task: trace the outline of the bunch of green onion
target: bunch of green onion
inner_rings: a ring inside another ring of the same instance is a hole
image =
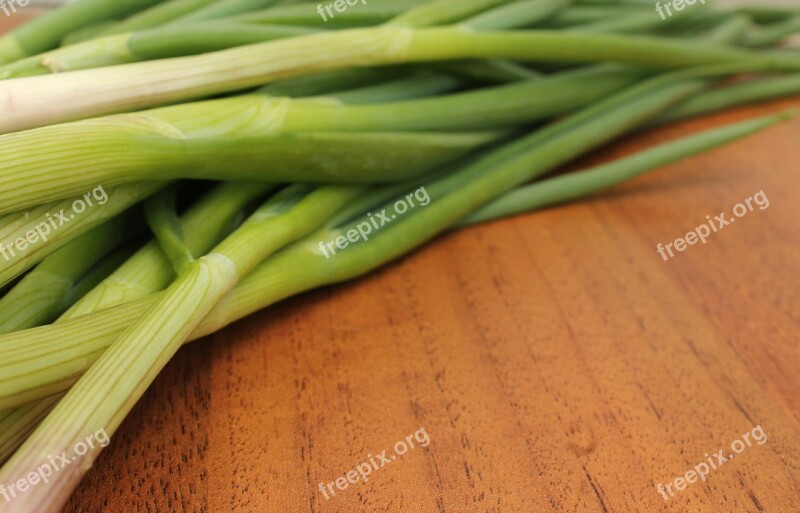
[[[389,0],[355,4],[323,21],[316,2],[282,0],[80,0],[43,15],[0,39],[0,259],[0,483],[14,483],[100,428],[111,435],[180,346],[299,292],[358,277],[412,251],[446,231],[577,200],[654,169],[753,134],[791,116],[784,112],[690,135],[590,169],[547,177],[561,166],[621,136],[646,127],[800,92],[800,54],[782,42],[800,28],[800,10],[755,7],[726,10],[698,3],[668,20],[660,19],[649,0]],[[94,447],[48,480],[0,503],[0,511],[59,511],[102,448]],[[74,207],[100,186],[108,200],[79,212]],[[423,189],[430,202],[423,207],[400,210],[405,200]],[[321,242],[349,240],[347,249],[330,256]],[[50,214],[72,210],[76,213],[58,227]],[[379,227],[374,214],[394,221]],[[352,239],[367,224],[370,236]]]

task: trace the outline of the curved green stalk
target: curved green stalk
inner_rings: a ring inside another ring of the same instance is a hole
[[[788,96],[800,94],[800,75],[796,74],[778,76],[756,79],[703,92],[678,105],[653,122],[655,124],[663,124],[731,108],[770,100]]]
[[[751,25],[751,20],[745,16],[741,15],[733,15],[720,22],[710,29],[701,39],[712,42],[735,44],[739,42],[744,36]]]
[[[769,116],[712,130],[658,146],[635,155],[602,166],[560,177],[548,179],[515,189],[482,208],[458,224],[464,226],[525,212],[576,199],[614,185],[655,168],[728,143],[756,132],[788,118],[783,115]],[[243,280],[209,315],[189,339],[196,340],[254,312],[262,309],[288,296],[319,285],[305,283],[296,271],[287,276],[281,276],[271,260],[267,260]],[[88,330],[90,325],[99,325],[105,330],[96,334],[98,339],[92,347],[83,349],[89,354],[106,347],[119,336],[128,324],[155,301],[155,296],[150,296],[135,304],[129,304],[128,308],[109,311],[74,321],[70,327],[73,332],[78,333]],[[9,456],[25,438],[18,433],[28,433],[39,420],[9,423],[6,430],[0,430],[0,463]],[[314,237],[307,237],[309,248],[315,243]],[[112,320],[119,321],[112,326],[107,323]],[[24,412],[32,406],[20,407]],[[51,404],[52,400],[44,399],[45,404]],[[9,412],[0,412],[0,419]]]
[[[541,74],[529,68],[511,61],[496,59],[490,59],[486,60],[474,60],[446,62],[437,65],[437,69],[449,72],[459,76],[474,80],[480,83],[504,83],[515,82],[523,80],[532,80],[543,77]]]
[[[177,19],[175,23],[183,23],[204,20],[208,20],[229,17],[237,14],[266,8],[276,3],[276,0],[217,0],[211,4],[187,14]]]
[[[800,9],[796,8],[788,8],[773,6],[745,6],[734,9],[733,11],[747,16],[759,23],[770,23],[783,22],[790,18],[800,14]]]
[[[266,181],[363,181],[381,182],[402,179],[453,159],[494,138],[481,135],[435,135],[371,133],[377,131],[422,130],[461,130],[508,127],[566,113],[611,93],[641,77],[642,71],[600,67],[554,75],[548,78],[441,97],[370,106],[338,105],[315,100],[295,101],[252,95],[163,108],[139,113],[53,126],[0,137],[0,211],[18,209],[47,198],[84,190],[89,183],[116,184],[135,180],[183,178],[255,179]],[[71,141],[67,146],[52,145],[46,155],[40,152],[42,141]],[[55,183],[48,176],[57,173],[61,180]],[[585,88],[586,80],[591,80],[594,88]],[[282,162],[280,167],[268,166],[274,162]],[[298,133],[312,130],[329,133]]]
[[[104,125],[56,126],[47,128],[41,135],[49,141],[66,141],[58,145],[52,142],[47,152],[35,151],[42,146],[33,146],[35,131],[7,135],[1,138],[4,145],[0,157],[0,213],[16,211],[46,200],[80,193],[99,183],[111,188],[130,182],[187,178],[197,179],[284,182],[379,183],[404,180],[466,155],[478,148],[501,139],[505,133],[493,132],[455,134],[422,132],[404,133],[333,133],[329,132],[236,134],[224,136],[186,138],[172,126],[142,118],[131,123],[97,129]],[[64,180],[57,182],[52,179],[55,173]]]
[[[286,116],[283,129],[292,133],[305,130],[310,119],[315,129],[326,131],[396,130],[467,131],[506,128],[571,112],[606,96],[644,77],[646,72],[614,66],[597,66],[555,74],[539,80],[518,82],[443,96],[369,106],[341,105],[320,105],[309,102],[294,102]],[[593,88],[586,88],[586,82],[592,82]]]
[[[548,19],[558,14],[571,4],[574,0],[524,0],[505,4],[474,16],[461,23],[476,30],[491,31],[527,27]]]
[[[106,254],[117,246],[129,232],[125,229],[131,216],[119,215],[68,243],[44,259],[0,300],[0,333],[7,333],[40,325],[54,320],[61,304],[71,287]]]
[[[615,19],[620,19],[629,16],[643,13],[645,10],[638,6],[622,5],[605,5],[601,6],[593,5],[579,5],[568,7],[551,19],[543,20],[539,25],[549,28],[570,28],[578,25],[605,21]],[[656,15],[653,7],[649,7],[646,11]]]
[[[66,293],[56,310],[57,316],[60,318],[72,307],[110,276],[131,257],[139,246],[134,241],[108,255],[101,260],[97,265],[93,267],[76,282]]]
[[[89,40],[99,36],[105,30],[120,22],[117,20],[106,20],[104,21],[88,25],[65,35],[61,42],[60,46],[68,46]]]
[[[434,0],[430,2],[411,9],[392,19],[388,24],[392,25],[414,27],[426,27],[454,23],[507,3],[512,0],[461,0],[455,3],[450,0]]]
[[[184,100],[255,86],[278,79],[347,67],[478,58],[495,58],[516,60],[571,63],[607,61],[618,61],[655,67],[670,68],[740,62],[775,69],[800,69],[800,58],[796,55],[760,53],[719,45],[640,36],[591,33],[566,33],[550,31],[471,32],[462,28],[437,28],[417,29],[385,27],[339,31],[251,45],[201,55],[79,71],[58,76],[42,76],[0,81],[0,98],[11,98],[0,104],[0,132],[12,132],[66,121]],[[44,94],[64,99],[57,104],[40,102]]]
[[[245,45],[311,34],[315,30],[299,27],[252,25],[214,22],[162,27],[125,34],[106,36],[69,46],[59,48],[0,67],[0,79],[18,78],[105,67],[129,63],[207,53]]]
[[[388,21],[405,12],[411,7],[425,3],[429,0],[401,1],[382,0],[378,2],[368,1],[366,5],[360,3],[357,9],[349,9],[343,13],[336,13],[331,19],[323,9],[324,18],[320,14],[316,6],[308,3],[302,3],[295,5],[283,5],[226,18],[222,20],[239,23],[271,24],[314,27],[322,29],[335,29],[374,26]],[[323,6],[328,4],[333,3],[328,0]]]
[[[329,98],[333,98],[347,105],[365,105],[389,102],[394,102],[435,95],[451,91],[462,85],[462,81],[450,75],[431,71],[422,70],[412,73],[406,77],[390,81],[337,92],[325,96]]]
[[[49,12],[34,19],[0,38],[0,65],[8,63],[55,48],[65,35],[84,26],[108,19],[126,15],[151,6],[155,4],[161,0],[80,0]]]
[[[479,209],[460,222],[458,226],[465,226],[523,213],[550,206],[573,201],[620,183],[663,166],[710,150],[748,136],[795,116],[793,112],[769,116],[729,125],[672,141],[596,167],[547,179],[515,189]]]
[[[50,413],[62,395],[54,396],[37,401],[12,411],[0,412],[0,463],[5,462],[17,449],[33,431],[38,424]]]
[[[742,42],[743,45],[753,47],[762,47],[771,46],[790,36],[800,32],[800,10],[797,15],[784,21],[760,28],[757,32],[747,35]]]
[[[65,313],[60,320],[69,319],[140,298],[166,288],[176,275],[166,256],[155,241],[151,241],[82,298]],[[243,215],[247,207],[250,203],[274,189],[274,185],[259,183],[246,183],[232,182],[220,184],[197,202],[182,216],[180,225],[185,237],[186,246],[191,253],[197,255],[205,254],[227,234]]]
[[[181,275],[195,260],[191,250],[186,244],[183,229],[175,206],[176,198],[176,191],[173,186],[149,198],[145,203],[145,213],[148,224],[159,246],[170,262],[177,275]]]
[[[122,335],[75,385],[0,471],[3,481],[17,474],[39,456],[42,445],[61,445],[73,437],[84,437],[83,430],[96,430],[100,425],[111,435],[160,371],[216,303],[234,287],[240,276],[246,275],[270,254],[314,229],[364,189],[357,187],[322,187],[303,196],[305,188],[293,186],[269,201],[209,254],[193,262],[161,296],[151,308]],[[77,464],[66,468],[47,485],[17,498],[14,506],[52,512],[61,508],[78,481],[102,448],[97,447],[78,457]]]
[[[74,208],[79,201],[87,202],[87,197],[92,198],[91,193],[74,197],[37,206],[24,214],[15,212],[3,217],[0,226],[0,284],[5,284],[72,240],[123,211],[154,193],[164,185],[159,182],[141,182],[105,189],[95,182],[82,191],[104,191],[105,201],[101,204],[97,202],[101,199],[94,196],[95,204],[80,213]]]
[[[299,98],[323,95],[335,91],[341,91],[380,84],[387,81],[401,79],[410,72],[406,67],[401,66],[395,67],[359,68],[344,69],[311,74],[280,80],[257,89],[257,93],[277,97],[284,97]]]
[[[364,243],[355,244],[333,258],[325,258],[318,247],[319,242],[333,240],[356,228],[363,219],[337,226],[324,228],[267,261],[255,272],[257,283],[264,286],[259,298],[270,298],[268,304],[310,288],[345,280],[366,272],[416,247],[459,221],[475,209],[519,185],[635,127],[704,86],[702,81],[670,78],[651,81],[618,94],[573,116],[508,145],[445,177],[432,180],[425,185],[431,199],[430,204],[397,221]],[[137,315],[156,299],[150,297],[51,326],[0,336],[0,346],[5,357],[0,366],[0,410],[13,407],[63,390],[98,357],[107,341],[103,334],[120,333],[127,315]],[[244,306],[255,307],[257,302],[243,302],[242,297],[258,291],[244,292],[238,289],[227,302],[228,306],[241,313]],[[226,314],[212,313],[204,326],[217,330],[226,318]],[[91,321],[91,335],[78,328]],[[393,209],[390,203],[386,208],[390,217]],[[242,286],[249,281],[249,277],[242,280]],[[50,337],[58,332],[57,341]]]
[[[132,16],[123,21],[114,24],[101,31],[98,35],[103,36],[132,32],[157,27],[180,18],[216,2],[218,0],[167,0]]]

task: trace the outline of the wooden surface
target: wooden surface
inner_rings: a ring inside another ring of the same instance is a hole
[[[800,121],[796,120],[745,141],[648,175],[589,201],[456,232],[364,279],[294,298],[181,350],[134,410],[67,506],[67,512],[548,512],[796,513],[800,508],[800,348],[798,344],[800,237]],[[656,251],[656,243],[673,241],[714,215],[763,190],[771,203],[665,263]],[[798,100],[739,110],[635,136],[583,162],[607,159],[685,133],[799,104]],[[423,427],[432,442],[427,448],[417,447],[327,500],[318,488],[398,442]],[[655,487],[683,474],[759,425],[767,437],[665,502]]]

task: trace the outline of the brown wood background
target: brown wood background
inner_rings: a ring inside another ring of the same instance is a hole
[[[800,119],[752,138],[645,176],[589,201],[459,231],[362,280],[296,297],[182,350],[134,410],[69,503],[67,512],[547,512],[797,513],[800,509],[800,291],[800,177]],[[756,211],[666,263],[656,252],[655,244],[672,240],[763,189],[770,208]],[[636,135],[583,162],[604,160],[702,128],[799,105],[797,99],[739,110]],[[665,503],[654,486],[671,481],[754,428],[761,425],[769,441],[752,447]],[[411,451],[326,501],[318,488],[420,429],[425,428],[432,444]]]

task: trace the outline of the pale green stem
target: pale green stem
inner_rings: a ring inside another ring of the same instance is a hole
[[[132,110],[253,87],[284,78],[349,67],[449,60],[498,58],[525,61],[576,63],[584,62],[617,61],[663,68],[683,67],[735,62],[748,62],[768,68],[800,70],[800,60],[796,55],[764,54],[718,45],[650,37],[611,34],[569,33],[554,31],[475,32],[453,27],[415,29],[385,26],[380,28],[357,29],[318,34],[247,46],[201,55],[73,72],[59,76],[28,77],[0,82],[0,132],[6,133],[78,119]],[[42,97],[57,99],[53,102],[41,102]]]
[[[100,205],[103,196],[98,193],[99,198],[92,196],[91,192],[100,190],[99,182],[95,182],[83,189],[88,194],[39,206],[28,212],[15,212],[7,215],[0,219],[0,278],[0,284],[5,284],[72,240],[144,199],[161,188],[164,184],[157,182],[139,182],[114,188],[102,188],[106,199]],[[80,214],[74,209],[79,201],[88,202],[87,197],[93,202],[93,206],[87,207]]]
[[[702,88],[704,82],[688,81],[671,85],[656,81],[651,81],[641,87],[617,95],[579,114],[536,133],[492,154],[453,176],[430,184],[432,194],[445,194],[458,188],[459,183],[470,180],[483,183],[483,187],[474,186],[466,205],[472,206],[462,214],[458,212],[469,207],[462,205],[455,209],[448,209],[440,200],[416,212],[413,218],[430,216],[426,212],[437,212],[436,224],[420,225],[422,241],[429,238],[437,226],[452,218],[452,225],[481,205],[475,197],[486,198],[487,202],[501,193],[490,195],[499,185],[489,186],[494,169],[513,159],[521,152],[529,152],[541,147],[547,158],[533,164],[527,159],[505,172],[519,180],[538,169],[550,168],[583,148],[593,147],[634,125],[640,124],[676,101]],[[62,336],[57,348],[47,342],[31,343],[30,334],[10,334],[0,338],[6,360],[3,364],[2,392],[0,392],[0,409],[12,407],[57,392],[70,384],[83,366],[92,361],[86,355],[103,351],[85,336],[78,342],[79,350]],[[313,240],[298,244],[296,257],[302,260],[313,256],[312,260],[301,266],[305,274],[300,280],[300,289],[289,287],[290,291],[304,290],[310,284],[330,283],[346,279],[360,269],[358,254],[367,262],[374,258],[363,245],[347,249],[347,258],[337,257],[325,262],[325,266],[313,272],[307,265],[316,262],[320,252]],[[344,228],[333,231],[327,229],[320,232],[318,241],[330,240],[348,231]],[[392,255],[403,247],[404,236],[395,240],[396,247],[384,237],[387,255]],[[110,321],[93,323],[93,337],[114,323]],[[56,366],[42,358],[56,360],[70,354],[70,361]],[[282,269],[281,283],[292,282],[291,274]],[[404,226],[409,220],[404,218],[392,229]],[[281,287],[275,290],[276,294],[283,294],[288,289]],[[639,89],[646,91],[660,87],[664,89],[645,94]],[[605,114],[606,110],[617,113],[617,118]],[[597,125],[605,122],[605,130],[599,131]]]
[[[126,331],[73,387],[15,455],[0,469],[0,482],[17,482],[18,476],[27,475],[31,466],[46,460],[46,455],[68,451],[87,436],[102,429],[111,436],[130,410],[169,360],[211,310],[236,284],[240,276],[246,275],[268,256],[287,244],[300,238],[318,226],[361,192],[363,187],[322,187],[300,199],[292,189],[268,202],[209,254],[193,262],[160,297],[151,308]],[[14,507],[26,511],[58,511],[101,450],[101,446],[95,446],[82,455],[75,453],[74,464],[64,468],[44,486],[36,487],[15,499]],[[295,187],[295,191],[302,192],[303,187]]]
[[[727,126],[678,139],[596,167],[551,178],[520,187],[507,193],[469,215],[459,226],[465,226],[531,211],[576,200],[666,165],[688,158],[750,135],[791,118],[794,113],[766,117]]]
[[[156,242],[151,241],[72,307],[63,315],[62,319],[78,317],[98,310],[143,297],[166,288],[175,276],[172,266]],[[183,215],[181,224],[187,247],[195,255],[205,254],[235,225],[249,203],[273,189],[275,185],[255,183],[228,183],[220,185],[194,205]]]
[[[60,8],[52,10],[24,24],[20,27],[0,37],[0,65],[8,63],[55,48],[65,35],[82,27],[117,16],[124,15],[152,6],[161,0],[78,0]]]
[[[435,0],[428,3],[414,8],[392,19],[388,24],[401,26],[418,27],[441,25],[457,22],[466,18],[510,2],[512,0],[459,0],[456,4],[451,0]]]
[[[7,333],[40,325],[53,320],[57,314],[58,309],[71,287],[106,254],[117,246],[129,232],[129,216],[123,214],[115,217],[70,242],[44,259],[0,300],[0,333]]]
[[[37,426],[53,409],[63,394],[59,394],[48,398],[42,399],[11,411],[0,412],[0,463],[5,462],[17,449]]]
[[[523,191],[523,201],[514,208],[503,213],[510,214],[537,208],[594,192],[601,186],[609,186],[636,175],[651,166],[659,165],[733,140],[769,126],[784,117],[774,116],[720,128],[663,145],[599,168],[535,183],[507,194],[505,199],[517,197]],[[320,285],[325,282],[308,283],[304,278],[309,273],[307,268],[296,268],[288,273],[274,270],[273,260],[267,260],[243,280],[237,286],[204,320],[192,336],[192,340],[213,332],[241,318],[302,290]],[[90,358],[109,346],[120,334],[156,300],[156,296],[150,296],[138,302],[70,321],[67,325],[39,330],[37,338],[31,339],[28,332],[25,347],[45,346],[38,353],[46,357],[56,350],[72,347],[73,354],[83,354]],[[30,430],[30,425],[24,423],[9,427],[9,436]],[[306,243],[311,248],[318,242],[312,235]],[[47,339],[58,343],[51,348],[47,349]],[[47,365],[65,365],[65,361],[56,362],[51,360]],[[4,432],[0,430],[0,447],[4,440]],[[320,258],[315,264],[323,266],[324,260]],[[77,368],[69,372],[81,372]],[[84,335],[91,332],[91,338]],[[4,458],[0,452],[0,462]],[[15,440],[22,441],[18,435]],[[492,219],[493,215],[484,218]]]

